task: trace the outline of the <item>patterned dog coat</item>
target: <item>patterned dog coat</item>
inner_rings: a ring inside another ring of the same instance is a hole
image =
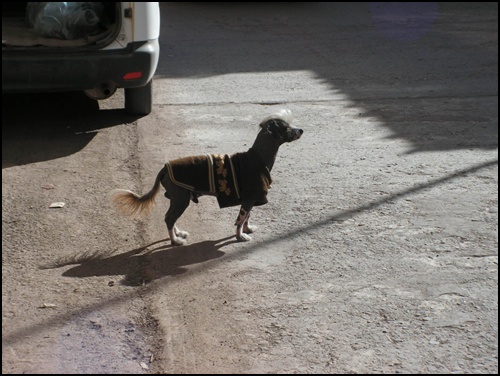
[[[269,170],[260,160],[260,158],[252,148],[246,152],[229,155],[216,154],[199,156],[191,156],[170,161],[166,163],[167,171],[172,182],[181,187],[200,194],[207,194],[216,195],[220,208],[238,205],[244,202],[253,201],[255,206],[267,204],[267,194],[272,181]]]

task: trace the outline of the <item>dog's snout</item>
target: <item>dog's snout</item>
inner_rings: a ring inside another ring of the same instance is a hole
[[[295,128],[294,131],[294,140],[296,140],[300,138],[303,133],[303,130],[298,128]]]

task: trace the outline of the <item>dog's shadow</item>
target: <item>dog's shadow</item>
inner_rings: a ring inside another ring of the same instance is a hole
[[[75,264],[79,264],[61,274],[66,277],[82,278],[96,276],[124,276],[120,283],[129,286],[140,286],[162,277],[179,275],[187,271],[186,266],[205,262],[222,256],[226,254],[218,249],[222,247],[237,242],[233,235],[222,239],[198,242],[194,244],[176,247],[168,244],[158,246],[158,244],[169,241],[169,239],[161,240],[139,248],[131,250],[125,253],[109,255],[104,254],[100,251],[74,256],[70,259],[62,259],[50,265],[41,267],[41,269],[52,269]],[[115,282],[112,278],[108,283],[112,286]]]

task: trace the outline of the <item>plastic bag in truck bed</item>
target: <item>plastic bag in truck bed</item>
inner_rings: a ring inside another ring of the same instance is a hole
[[[29,26],[33,28],[33,32],[39,36],[68,40],[84,38],[89,34],[96,33],[99,29],[99,23],[103,16],[104,6],[101,2],[28,2],[26,10],[27,19]]]

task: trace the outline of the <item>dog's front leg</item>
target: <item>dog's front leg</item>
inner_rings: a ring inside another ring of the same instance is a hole
[[[250,234],[254,232],[256,228],[255,226],[251,226],[249,223],[250,213],[248,213],[247,218],[243,226],[243,233],[248,234]]]
[[[248,221],[251,209],[253,208],[253,202],[251,203],[245,203],[241,206],[240,211],[235,224],[237,226],[236,231],[236,238],[240,241],[247,241],[252,240],[250,236],[244,233],[244,229],[248,230]]]

